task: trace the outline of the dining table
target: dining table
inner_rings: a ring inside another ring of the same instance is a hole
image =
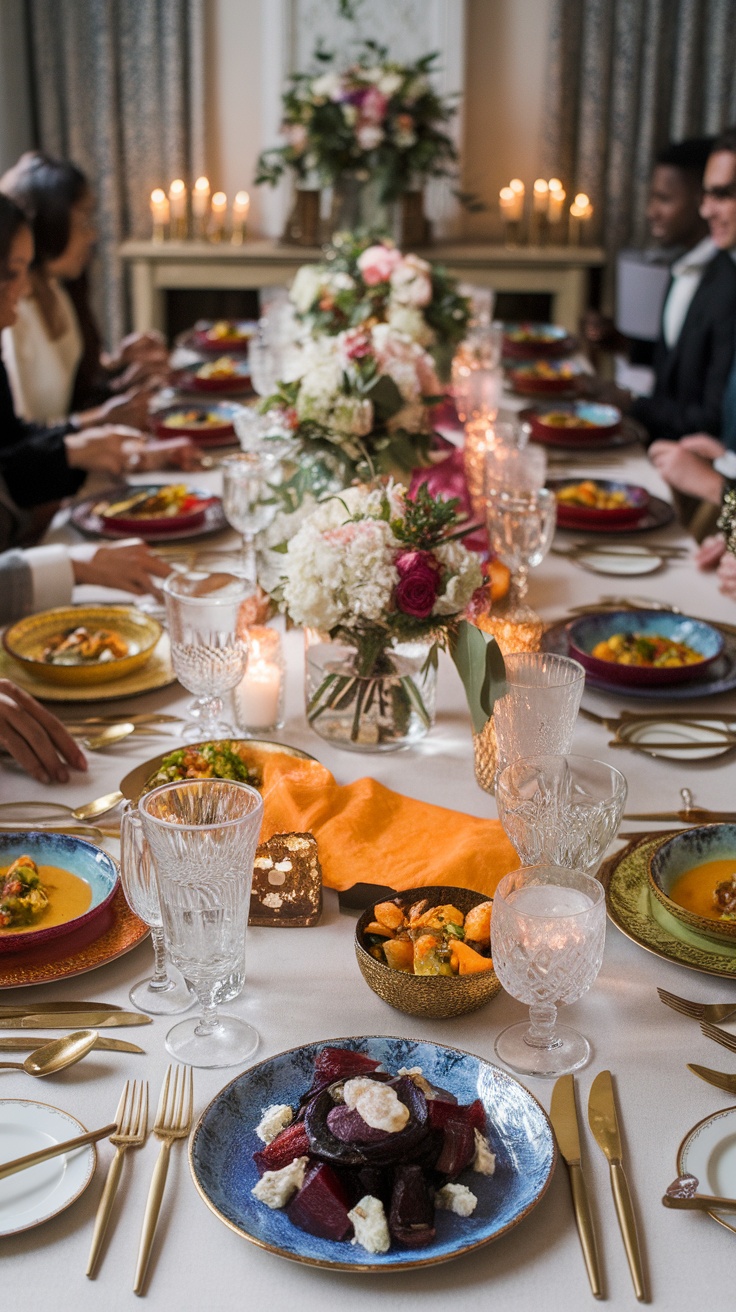
[[[629,1308],[636,1300],[609,1185],[608,1165],[588,1129],[586,1110],[592,1079],[605,1068],[613,1072],[627,1169],[652,1303],[666,1309],[731,1306],[734,1235],[703,1213],[667,1211],[660,1198],[676,1174],[677,1147],[691,1126],[734,1101],[690,1073],[688,1061],[736,1073],[736,1058],[704,1037],[697,1023],[662,1005],[656,987],[705,1002],[736,1001],[734,984],[654,956],[609,922],[602,969],[590,991],[563,1013],[591,1041],[591,1060],[576,1076],[582,1150],[608,1305]],[[451,1261],[405,1272],[347,1273],[284,1260],[235,1234],[209,1210],[193,1185],[186,1151],[175,1148],[145,1295],[152,1312],[231,1312],[232,1308],[375,1309],[382,1296],[404,1312],[466,1307],[577,1312],[593,1305],[574,1220],[566,1169],[560,1159],[546,1193],[522,1222],[494,1242]],[[494,1039],[503,1027],[524,1018],[525,1008],[504,992],[471,1014],[444,1020],[413,1017],[391,1008],[366,986],[354,952],[355,912],[340,910],[336,893],[325,888],[322,921],[310,928],[249,928],[245,986],[227,1010],[251,1023],[261,1035],[255,1062],[299,1045],[347,1036],[389,1035],[438,1042],[494,1061]],[[127,1158],[109,1242],[94,1281],[84,1276],[95,1214],[113,1149],[103,1140],[93,1183],[72,1207],[35,1229],[0,1240],[3,1309],[16,1312],[31,1306],[59,1312],[130,1308],[138,1240],[158,1143],[151,1137],[144,1148]],[[340,749],[316,736],[304,719],[304,635],[294,628],[283,633],[286,668],[285,722],[270,737],[313,754],[344,784],[368,775],[404,795],[478,817],[496,817],[495,801],[475,781],[471,725],[460,680],[449,658],[440,658],[436,723],[424,740],[409,749],[380,755]],[[721,595],[714,573],[700,573],[693,560],[694,545],[676,522],[630,539],[693,548],[644,578],[612,578],[590,572],[574,559],[552,552],[530,575],[529,602],[547,622],[610,594],[654,600],[717,622],[736,623],[736,601]],[[98,1051],[40,1085],[23,1072],[1,1071],[2,1097],[51,1102],[93,1128],[112,1119],[125,1079],[148,1079],[154,1103],[169,1059],[163,1042],[171,1020],[155,1017],[151,1025],[120,1033],[141,1043],[145,1056]],[[700,761],[657,759],[631,749],[611,749],[609,729],[581,715],[575,727],[574,752],[613,763],[626,774],[630,812],[673,811],[681,807],[680,788],[689,786],[698,805],[725,810],[735,805],[733,754]],[[0,800],[49,800],[77,805],[115,789],[127,771],[178,740],[174,723],[165,737],[133,736],[103,751],[88,753],[88,773],[74,772],[67,784],[43,787],[5,761],[0,767]],[[126,1006],[129,989],[152,968],[152,948],[147,940],[109,964],[65,982],[0,992],[2,1004],[90,998]],[[670,495],[640,445],[550,456],[551,474],[626,479],[667,500]],[[85,704],[83,714],[146,711],[185,715],[189,694],[177,683],[125,702]],[[670,705],[585,689],[583,707],[604,716]],[[194,1071],[195,1119],[240,1069]],[[81,540],[62,509],[45,540],[70,543]],[[219,492],[222,472],[216,467],[185,476],[190,485]],[[699,710],[736,712],[736,691],[697,702]],[[74,601],[131,600],[112,592],[79,586]],[[537,1100],[549,1111],[552,1082],[521,1079]],[[236,541],[230,530],[201,545],[221,550]],[[558,548],[586,535],[557,532]],[[623,821],[623,830],[669,827]],[[154,480],[183,479],[177,471]]]

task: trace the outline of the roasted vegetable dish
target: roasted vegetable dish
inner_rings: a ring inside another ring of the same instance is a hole
[[[198,499],[191,495],[186,485],[172,484],[159,487],[155,492],[145,490],[117,502],[101,502],[95,509],[96,513],[107,519],[119,517],[140,519],[157,518],[177,515],[197,504]]]
[[[579,415],[572,411],[552,411],[539,416],[539,422],[549,427],[576,429],[589,429],[599,427],[594,422]]]
[[[252,327],[242,326],[235,322],[227,320],[222,320],[216,322],[203,332],[203,336],[211,343],[246,343],[254,334]]]
[[[444,1209],[468,1218],[477,1206],[477,1197],[467,1185],[455,1182],[466,1169],[487,1176],[495,1172],[495,1156],[486,1137],[486,1114],[481,1100],[461,1106],[452,1093],[428,1083],[419,1067],[401,1069],[394,1074],[380,1070],[379,1063],[360,1052],[325,1046],[316,1058],[312,1083],[296,1109],[281,1103],[265,1109],[256,1133],[265,1146],[253,1155],[260,1177],[252,1192],[258,1201],[273,1209],[284,1209],[293,1225],[324,1240],[351,1240],[372,1253],[386,1253],[393,1244],[410,1248],[428,1245],[436,1235],[435,1210]]]
[[[0,929],[4,929],[31,925],[38,919],[48,905],[48,896],[41,882],[37,866],[29,856],[23,855],[16,859],[6,871],[0,874]]]
[[[223,419],[222,415],[216,411],[204,411],[195,409],[172,412],[162,420],[162,427],[176,429],[186,427],[195,430],[206,430],[213,427],[223,427],[228,421]]]
[[[490,955],[490,933],[492,901],[485,901],[464,914],[450,903],[429,908],[425,898],[404,910],[395,900],[376,904],[373,909],[373,919],[364,930],[365,943],[370,954],[394,969],[417,975],[465,975],[492,970],[493,964]]]
[[[221,740],[175,750],[167,754],[154,774],[147,780],[146,788],[150,789],[166,783],[187,779],[219,778],[238,781],[260,788],[262,781],[262,771],[255,763],[247,744],[236,741]]]
[[[47,663],[61,665],[76,665],[110,661],[124,657],[129,654],[129,645],[120,634],[112,630],[101,629],[90,632],[84,625],[73,629],[68,629],[52,636],[44,648],[40,658]]]
[[[211,362],[206,363],[196,370],[196,377],[205,380],[212,380],[223,379],[241,376],[242,371],[239,362],[227,356],[223,356]]]
[[[652,668],[673,668],[696,664],[704,661],[704,656],[689,646],[660,635],[637,633],[617,633],[593,646],[591,655],[598,659],[624,665],[631,665]]]
[[[619,509],[632,504],[624,490],[620,489],[611,490],[601,486],[592,480],[584,480],[578,483],[566,485],[555,490],[558,502],[569,505],[598,509]],[[550,422],[550,416],[545,416],[545,422]],[[588,421],[581,421],[584,426]]]

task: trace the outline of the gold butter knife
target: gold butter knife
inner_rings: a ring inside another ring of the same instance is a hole
[[[9,1052],[32,1051],[44,1044],[52,1041],[49,1036],[25,1035],[0,1037],[0,1052]],[[98,1050],[131,1053],[145,1056],[145,1050],[132,1042],[98,1035],[93,1046],[93,1050]]]
[[[116,1131],[118,1125],[114,1122],[97,1130],[86,1133],[76,1138],[61,1142],[50,1147],[7,1162],[0,1165],[0,1180],[67,1152],[71,1152],[108,1136]]]
[[[591,1216],[585,1179],[582,1169],[578,1118],[575,1097],[574,1076],[569,1074],[558,1078],[552,1093],[550,1116],[560,1152],[568,1168],[575,1218],[591,1289],[596,1298],[603,1298],[602,1282],[594,1228]]]
[[[116,1004],[110,1004],[105,1002],[64,1000],[56,1002],[36,1002],[32,1005],[28,1004],[0,1004],[0,1018],[6,1016],[37,1015],[57,1012],[64,1013],[99,1011],[120,1012],[124,1009]]]
[[[589,1094],[588,1111],[589,1125],[595,1139],[608,1161],[614,1202],[637,1299],[642,1302],[648,1302],[635,1218],[629,1189],[622,1162],[622,1150],[611,1075],[611,1071],[602,1071],[594,1080]]]
[[[139,1013],[99,1011],[80,1012],[31,1014],[0,1018],[0,1029],[36,1029],[40,1028],[69,1029],[148,1025],[152,1018]]]

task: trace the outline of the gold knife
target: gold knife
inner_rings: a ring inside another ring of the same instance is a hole
[[[146,1025],[151,1023],[151,1017],[139,1013],[100,1011],[83,1012],[30,1014],[0,1018],[0,1029],[37,1029],[41,1028],[62,1029],[70,1029]]]
[[[604,1298],[595,1234],[591,1216],[585,1179],[582,1169],[578,1118],[576,1110],[574,1076],[569,1074],[558,1078],[552,1093],[550,1116],[560,1152],[568,1168],[575,1218],[591,1289],[596,1298]]]
[[[46,1014],[57,1012],[67,1013],[74,1012],[104,1011],[119,1012],[124,1009],[118,1005],[103,1002],[91,1001],[80,1002],[69,1000],[64,1001],[14,1005],[10,1004],[0,1004],[0,1017],[11,1016]]]
[[[611,1075],[611,1071],[602,1071],[594,1080],[589,1094],[588,1111],[589,1125],[595,1139],[608,1161],[614,1202],[637,1299],[642,1302],[648,1301],[634,1213],[629,1189],[622,1163],[622,1151]]]
[[[652,821],[678,821],[686,824],[695,825],[719,822],[736,823],[736,812],[718,811],[711,811],[704,808],[692,808],[688,810],[684,809],[676,812],[648,813],[632,813],[623,815],[623,820]]]
[[[36,1048],[52,1040],[49,1036],[31,1035],[20,1035],[18,1036],[0,1037],[0,1052],[9,1052],[32,1051]],[[132,1053],[145,1056],[145,1050],[132,1042],[98,1035],[92,1050],[99,1050]]]

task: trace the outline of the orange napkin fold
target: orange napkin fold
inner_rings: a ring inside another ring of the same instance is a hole
[[[263,758],[264,819],[261,842],[275,833],[311,831],[317,840],[325,885],[341,891],[358,882],[385,884],[398,890],[437,884],[449,884],[472,889],[491,897],[502,877],[521,864],[498,820],[485,820],[405,797],[366,777],[346,785],[338,785],[329,771],[319,763],[275,753]]]

